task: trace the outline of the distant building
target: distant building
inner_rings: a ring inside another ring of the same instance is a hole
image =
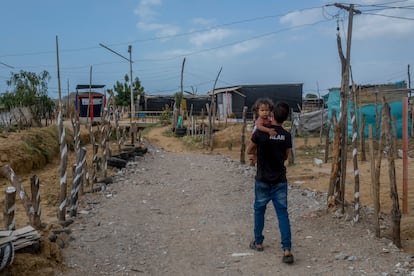
[[[279,101],[283,101],[289,104],[293,111],[300,112],[302,105],[302,88],[303,84],[272,84],[250,85],[242,85],[218,88],[214,90],[214,95],[216,103],[216,111],[217,119],[222,120],[229,118],[236,118],[241,119],[243,115],[243,108],[247,105],[247,118],[253,118],[252,107],[258,98],[265,97],[272,99],[276,103]],[[175,97],[171,95],[144,95],[143,111],[156,111],[163,110],[167,107],[173,109]],[[203,112],[206,114],[206,103],[211,107],[211,91],[206,95],[188,95],[184,94],[184,99],[183,103],[186,110],[188,111],[192,110],[192,114],[199,115]]]
[[[82,121],[86,120],[90,120],[92,122],[96,121],[100,121],[106,104],[106,98],[104,94],[97,92],[93,91],[85,92],[80,92],[77,90],[84,89],[93,89],[102,88],[106,85],[77,85],[76,88],[77,92],[76,93],[75,103],[76,115],[78,119]]]
[[[272,84],[250,85],[242,85],[220,88],[213,90],[216,97],[217,107],[217,115],[220,120],[223,120],[229,117],[242,118],[243,110],[244,106],[247,106],[247,118],[253,118],[252,108],[257,99],[263,97],[270,98],[275,103],[282,101],[286,102],[294,112],[300,112],[302,105],[303,83],[299,83],[297,84]]]

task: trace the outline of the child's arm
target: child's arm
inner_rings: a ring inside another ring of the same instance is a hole
[[[256,128],[261,131],[267,133],[271,136],[275,136],[277,133],[274,129],[270,128],[264,126],[262,122],[258,122],[257,124],[256,122]]]

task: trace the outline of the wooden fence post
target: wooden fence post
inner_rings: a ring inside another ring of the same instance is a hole
[[[395,167],[395,138],[391,127],[390,108],[387,102],[383,107],[382,113],[382,117],[384,129],[385,143],[385,149],[387,152],[388,167],[390,186],[390,196],[393,203],[391,212],[392,230],[393,242],[398,248],[402,248],[400,234],[401,212],[399,206],[399,200],[396,182]]]
[[[370,159],[371,181],[371,185],[372,187],[371,192],[373,200],[374,210],[374,221],[376,237],[380,238],[380,233],[379,216],[380,208],[379,187],[379,183],[376,182],[377,177],[376,176],[376,171],[375,156],[373,140],[373,133],[372,126],[371,124],[367,127],[369,127],[369,134],[368,132],[369,138],[369,145]]]
[[[327,128],[326,128],[325,145],[324,162],[325,163],[327,163],[329,158],[329,152],[330,138],[329,140],[330,128],[331,124],[329,121]]]
[[[58,124],[60,136],[60,156],[61,154],[60,163],[60,193],[59,202],[60,202],[57,214],[60,221],[65,221],[66,211],[66,206],[67,184],[67,171],[66,173],[67,165],[67,147],[65,133],[65,129],[63,125],[62,115],[59,111],[58,120]]]
[[[98,164],[98,153],[99,145],[95,143],[93,145],[93,155],[92,166],[93,170],[92,175],[92,187],[93,189],[93,184],[97,182],[97,178]]]
[[[341,163],[340,154],[341,149],[340,145],[341,141],[341,125],[337,122],[335,109],[332,112],[333,138],[332,155],[332,164],[330,177],[330,181],[328,191],[328,195],[327,202],[328,208],[335,207],[337,202],[337,201],[341,199],[340,192],[340,176],[339,178],[341,168],[340,163]]]
[[[1,175],[8,179],[12,183],[16,190],[16,192],[19,196],[22,201],[30,222],[34,221],[33,220],[34,211],[33,206],[31,200],[29,200],[23,186],[17,178],[14,171],[13,170],[9,165],[6,165],[0,168],[0,175]]]
[[[359,220],[359,213],[360,191],[359,173],[358,164],[358,146],[357,141],[358,129],[357,124],[356,113],[351,111],[352,130],[353,128],[352,143],[353,148],[352,155],[353,158],[354,176],[354,222],[358,222]]]
[[[288,164],[290,165],[294,165],[295,163],[296,152],[295,147],[295,143],[296,131],[297,127],[299,124],[299,116],[301,115],[294,115],[298,113],[293,113],[292,118],[291,130],[290,131],[291,135],[292,147],[290,151],[290,153],[288,157]]]
[[[40,198],[39,179],[35,174],[31,179],[31,191],[34,214],[32,224],[35,228],[40,228],[41,224],[41,211]]]
[[[6,230],[15,230],[15,206],[16,188],[12,186],[8,186],[6,190],[5,206],[4,213],[4,226]]]
[[[246,147],[245,138],[246,122],[246,118],[247,106],[244,106],[243,111],[243,124],[241,132],[241,147],[240,160],[241,164],[245,164],[245,155]]]
[[[80,148],[79,156],[78,160],[79,160],[76,166],[75,172],[75,176],[73,179],[71,194],[71,205],[70,212],[72,217],[74,217],[77,215],[78,199],[79,191],[79,187],[81,182],[83,171],[83,167],[85,160],[86,153],[86,149],[84,147]]]
[[[361,119],[360,126],[360,132],[359,130],[360,136],[360,152],[361,152],[360,156],[360,160],[362,161],[366,161],[365,141],[365,131],[366,119],[365,115],[361,115],[363,116],[360,116],[360,121]]]
[[[103,177],[106,178],[107,174],[107,160],[109,159],[108,152],[108,144],[107,142],[109,138],[108,135],[109,129],[108,131],[105,123],[102,127],[101,132],[101,144],[102,150],[103,170]],[[135,123],[133,123],[134,127],[133,137],[136,137],[136,130]]]

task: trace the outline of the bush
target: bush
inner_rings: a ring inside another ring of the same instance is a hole
[[[161,125],[166,125],[171,124],[172,112],[170,111],[172,110],[166,109],[161,113],[160,117],[160,121]]]

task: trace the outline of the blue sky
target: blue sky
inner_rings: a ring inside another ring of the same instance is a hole
[[[49,95],[53,98],[58,98],[56,36],[59,44],[59,59],[62,96],[75,90],[76,84],[89,84],[92,71],[92,84],[105,84],[107,88],[112,88],[116,81],[123,81],[124,75],[129,73],[129,62],[99,45],[100,43],[128,58],[128,45],[132,45],[133,79],[138,76],[147,94],[156,95],[170,95],[181,90],[181,65],[185,57],[183,85],[185,90],[202,95],[212,89],[217,75],[222,67],[216,88],[244,84],[268,84],[303,83],[304,93],[326,94],[329,88],[341,86],[341,70],[336,41],[337,25],[341,34],[344,52],[348,20],[348,13],[331,5],[335,2],[313,0],[301,1],[263,0],[259,1],[213,0],[49,0],[36,1],[26,0],[14,0],[2,2],[0,53],[0,93],[10,90],[6,83],[11,73],[23,70],[38,73],[44,70],[50,72]],[[353,4],[363,13],[354,17],[351,59],[352,75],[357,84],[379,84],[404,80],[408,80],[407,65],[414,65],[414,1],[367,0],[341,3],[345,5]]]

